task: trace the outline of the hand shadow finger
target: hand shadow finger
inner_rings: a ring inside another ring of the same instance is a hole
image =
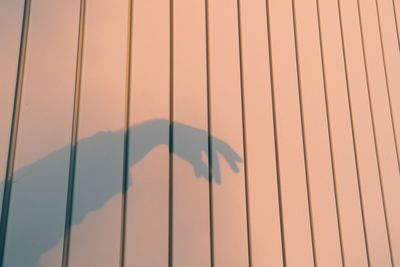
[[[223,156],[230,166],[234,172],[238,172],[239,170],[239,166],[238,168],[237,162],[242,162],[242,158],[226,143],[219,140],[217,140],[215,147],[217,152],[218,152]]]
[[[194,171],[197,178],[203,177],[207,179],[209,179],[209,169],[207,165],[201,160],[200,161],[193,165]]]
[[[216,154],[216,150],[214,150],[212,154],[211,167],[210,169],[211,173],[211,179],[210,183],[214,178],[216,184],[221,184],[220,167],[219,158],[217,152]]]

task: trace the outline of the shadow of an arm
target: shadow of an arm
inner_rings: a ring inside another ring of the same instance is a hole
[[[7,251],[13,255],[8,258],[15,259],[22,262],[11,262],[6,266],[37,266],[39,257],[44,253],[53,248],[62,237],[64,221],[70,147],[66,146],[15,172],[12,199],[12,214],[10,218],[9,231],[15,234],[8,235],[7,246]],[[79,140],[77,149],[77,174],[79,178],[76,182],[75,191],[80,191],[75,196],[74,202],[80,204],[73,207],[73,224],[80,224],[88,213],[99,209],[113,196],[121,192],[122,169],[123,155],[123,130],[112,132],[101,132],[87,138]],[[222,182],[219,165],[219,158],[224,158],[235,173],[239,171],[238,163],[242,161],[238,154],[226,142],[214,137],[209,137],[206,131],[179,123],[173,123],[174,140],[173,153],[192,165],[195,177],[203,177],[208,180],[209,176],[208,162],[203,161],[202,154],[208,155],[208,138],[210,138],[213,150],[212,157],[212,178],[218,185]],[[158,119],[131,126],[130,152],[129,165],[133,166],[143,159],[153,149],[161,145],[169,146],[169,121],[162,119]],[[20,252],[24,253],[24,258],[19,257]]]

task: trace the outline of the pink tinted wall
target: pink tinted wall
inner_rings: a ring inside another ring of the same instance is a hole
[[[3,266],[61,266],[64,248],[69,247],[69,266],[214,266],[218,267],[273,266],[400,266],[400,85],[399,0],[393,0],[252,0],[205,0],[31,1],[26,57],[19,55],[24,0],[0,2],[0,195],[2,204],[6,170],[11,162],[8,155],[9,145],[16,146],[9,214],[2,213],[9,223],[0,233],[6,233]],[[72,199],[66,199],[71,170],[70,159],[76,72],[81,68],[82,80],[80,88],[76,156]],[[17,142],[10,143],[10,136],[18,63],[25,61]],[[67,203],[72,203],[71,242],[64,244],[65,220]],[[82,65],[77,59],[79,25],[84,29]],[[124,166],[128,167],[127,190],[123,192]],[[85,19],[80,21],[80,6],[85,3]]]

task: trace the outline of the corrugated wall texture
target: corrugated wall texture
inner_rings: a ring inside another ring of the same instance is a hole
[[[33,0],[1,0],[0,5],[0,202],[2,206],[0,226],[0,267],[121,267],[125,266],[214,267],[335,267],[379,267],[400,266],[400,0]]]

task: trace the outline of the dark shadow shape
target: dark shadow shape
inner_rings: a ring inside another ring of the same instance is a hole
[[[8,229],[4,267],[24,266],[39,267],[39,257],[54,247],[63,237],[68,173],[70,146],[65,146],[32,164],[15,172]],[[73,224],[80,224],[88,213],[99,209],[113,196],[121,192],[123,155],[123,130],[112,132],[100,132],[90,137],[79,140],[77,150],[77,178],[75,186],[75,195],[73,211]],[[208,138],[208,132],[194,128],[177,122],[172,125],[174,130],[174,153],[178,156],[191,164],[196,177],[203,177],[208,180],[208,166],[202,159],[202,152],[207,156]],[[161,145],[168,146],[169,121],[162,119],[156,119],[139,124],[130,128],[131,135],[130,150],[133,155],[129,159],[129,165],[133,166],[145,157],[152,149]],[[224,158],[235,172],[239,171],[237,163],[242,161],[238,154],[225,142],[217,138],[211,137],[213,152],[213,178],[216,184],[221,184],[221,179],[217,153]],[[130,180],[129,187],[134,182]],[[1,188],[5,186],[2,182]]]

